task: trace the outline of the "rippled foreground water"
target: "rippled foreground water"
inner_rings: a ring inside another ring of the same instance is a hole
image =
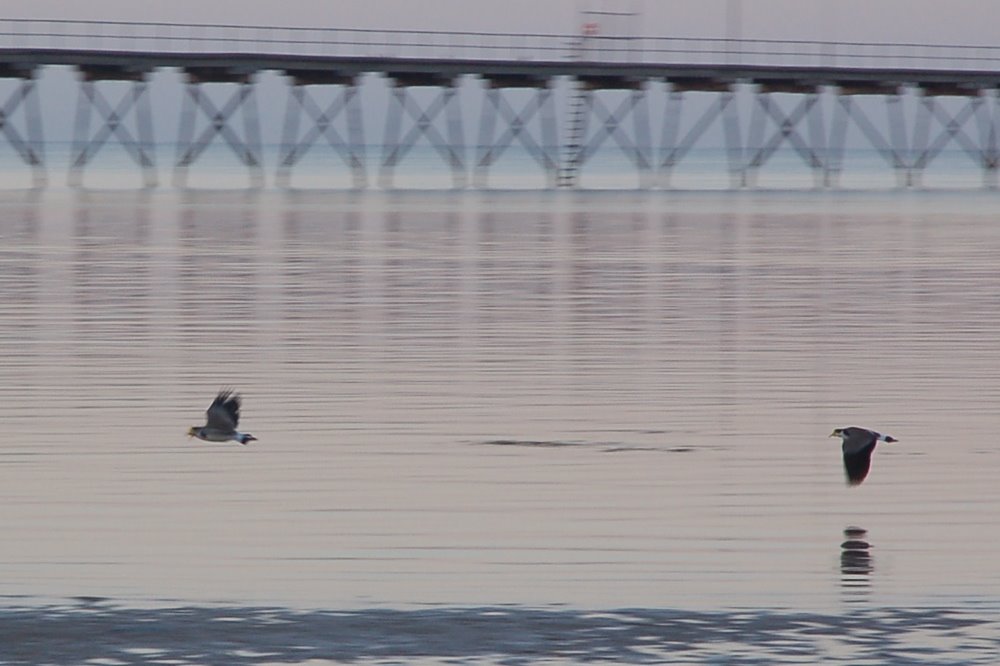
[[[1000,232],[992,193],[260,193],[51,193],[36,198],[6,193],[0,200],[0,663],[322,663],[326,661],[505,663],[584,661],[995,663],[1000,646],[998,399],[1000,395]],[[260,439],[247,447],[189,441],[184,434],[223,385],[245,395],[243,428]],[[875,427],[902,440],[879,448],[866,484],[846,488],[834,426]]]
[[[2,654],[6,663],[183,664],[218,663],[232,664],[361,662],[396,663],[678,663],[771,664],[782,663],[874,663],[879,664],[994,663],[1000,644],[1000,622],[984,620],[980,613],[939,608],[857,610],[849,615],[761,610],[708,612],[642,608],[596,611],[513,608],[461,608],[410,610],[322,611],[291,611],[285,608],[227,608],[177,607],[163,610],[111,609],[83,605],[69,608],[57,607],[11,609],[0,614],[0,641],[9,646]]]

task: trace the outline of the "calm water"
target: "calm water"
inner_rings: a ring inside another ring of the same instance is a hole
[[[698,662],[993,663],[1000,646],[997,406],[1000,395],[1000,237],[995,194],[981,192],[517,193],[70,193],[54,189],[35,199],[19,192],[0,195],[0,536],[0,663],[145,663],[155,655],[179,663],[295,663],[316,660],[493,663],[684,660]],[[184,436],[223,385],[244,394],[243,427],[261,440],[246,447],[190,441]],[[859,488],[845,487],[834,426],[875,427],[902,440],[878,449],[870,478]]]

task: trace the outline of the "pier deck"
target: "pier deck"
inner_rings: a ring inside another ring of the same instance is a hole
[[[997,89],[1000,85],[1000,47],[672,38],[608,38],[568,35],[346,30],[148,23],[0,20],[0,77],[21,81],[2,109],[0,129],[42,183],[45,177],[37,79],[46,66],[68,66],[81,72],[71,180],[80,182],[82,172],[108,138],[117,139],[143,168],[148,186],[156,182],[153,154],[152,112],[145,96],[148,81],[158,70],[173,69],[183,74],[187,92],[181,113],[175,174],[183,174],[211,141],[222,136],[250,171],[252,184],[264,183],[254,96],[255,75],[268,70],[286,74],[290,89],[277,180],[284,183],[306,147],[298,131],[303,116],[324,134],[335,120],[344,124],[343,137],[329,141],[352,171],[356,187],[368,184],[359,87],[362,75],[380,75],[390,80],[389,119],[382,138],[381,183],[391,187],[393,171],[414,141],[426,137],[450,164],[457,186],[464,186],[471,170],[482,185],[491,164],[512,140],[521,141],[554,186],[576,186],[580,171],[604,142],[611,141],[627,155],[645,185],[666,185],[670,172],[715,121],[723,123],[729,169],[735,186],[752,185],[755,173],[783,143],[791,146],[815,172],[819,186],[834,185],[842,164],[846,127],[851,121],[899,176],[900,185],[918,185],[920,174],[948,143],[956,143],[981,167],[986,185],[994,186],[1000,158]],[[467,160],[461,108],[453,95],[461,80],[480,79],[484,92],[475,161]],[[650,82],[664,82],[667,98],[661,145],[653,145],[649,116]],[[693,92],[716,94],[720,100],[682,132],[680,117],[683,95]],[[884,98],[889,126],[878,126],[851,99],[857,95]],[[305,90],[315,86],[333,86],[343,91],[338,103],[318,112]],[[135,89],[115,106],[101,96],[104,81],[132,81]],[[200,88],[235,83],[239,89],[223,107],[216,108]],[[535,89],[536,99],[519,111],[503,98],[503,91],[516,88]],[[428,108],[416,104],[407,91],[419,87],[439,88],[442,94]],[[773,94],[800,95],[800,102],[790,114],[770,101]],[[738,90],[753,97],[750,119],[741,118],[733,99]],[[820,96],[832,97],[834,113],[827,128],[818,117]],[[601,101],[605,91],[624,91],[630,96],[616,108]],[[963,98],[961,110],[948,112],[934,102],[937,97]],[[216,126],[198,134],[194,126],[201,110]],[[899,101],[906,95],[915,99],[917,112],[904,117]],[[560,85],[569,90],[558,110],[551,91]],[[229,123],[243,113],[245,132],[235,132]],[[15,127],[13,113],[24,106],[24,126]],[[89,124],[95,108],[102,123],[94,134]],[[495,129],[498,123],[506,144],[499,145]],[[135,131],[125,129],[126,119],[133,118]]]

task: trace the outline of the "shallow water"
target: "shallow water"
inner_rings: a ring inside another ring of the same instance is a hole
[[[667,649],[684,617],[703,623],[680,656],[694,661],[741,654],[752,664],[773,655],[907,660],[904,651],[871,652],[873,642],[833,639],[864,624],[874,642],[902,629],[928,663],[972,661],[995,654],[1000,595],[995,518],[1000,501],[994,408],[1000,395],[1000,300],[995,269],[1000,247],[994,194],[985,192],[459,193],[52,192],[34,198],[17,192],[0,197],[0,359],[6,379],[0,386],[0,557],[7,610],[0,611],[0,636],[20,636],[17,621],[65,628],[89,612],[101,628],[157,623],[176,629],[164,650],[221,655],[223,648],[175,623],[178,613],[232,615],[253,627],[267,617],[317,613],[272,641],[275,663],[293,661],[290,647],[340,617],[379,623],[365,649],[301,653],[304,659],[522,659],[517,636],[544,617],[566,626],[524,640],[541,659],[643,660],[632,616],[652,631],[653,653]],[[246,447],[189,441],[184,435],[223,385],[244,394],[243,428],[261,440]],[[875,427],[902,440],[877,450],[870,478],[859,488],[845,487],[834,426]],[[471,634],[465,649],[381,650],[399,631],[429,636],[495,611],[509,614],[510,636]],[[0,661],[40,662],[52,638],[44,632],[0,648]],[[616,611],[608,632],[591,635],[589,613]],[[578,653],[550,652],[575,631],[585,634]],[[140,637],[125,629],[119,648],[147,649]],[[748,618],[780,627],[757,635],[741,624]],[[134,662],[138,657],[97,650],[92,658]],[[717,632],[736,624],[732,649],[697,645],[729,645]],[[109,599],[95,608],[66,601],[79,596]],[[52,657],[64,661],[87,637]]]

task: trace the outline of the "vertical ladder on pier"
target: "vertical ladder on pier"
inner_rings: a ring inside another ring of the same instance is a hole
[[[588,106],[590,91],[582,87],[574,87],[571,93],[567,118],[567,128],[565,150],[557,181],[558,187],[572,187],[577,184],[579,169],[582,163],[584,155],[584,143],[587,126],[588,112]]]

